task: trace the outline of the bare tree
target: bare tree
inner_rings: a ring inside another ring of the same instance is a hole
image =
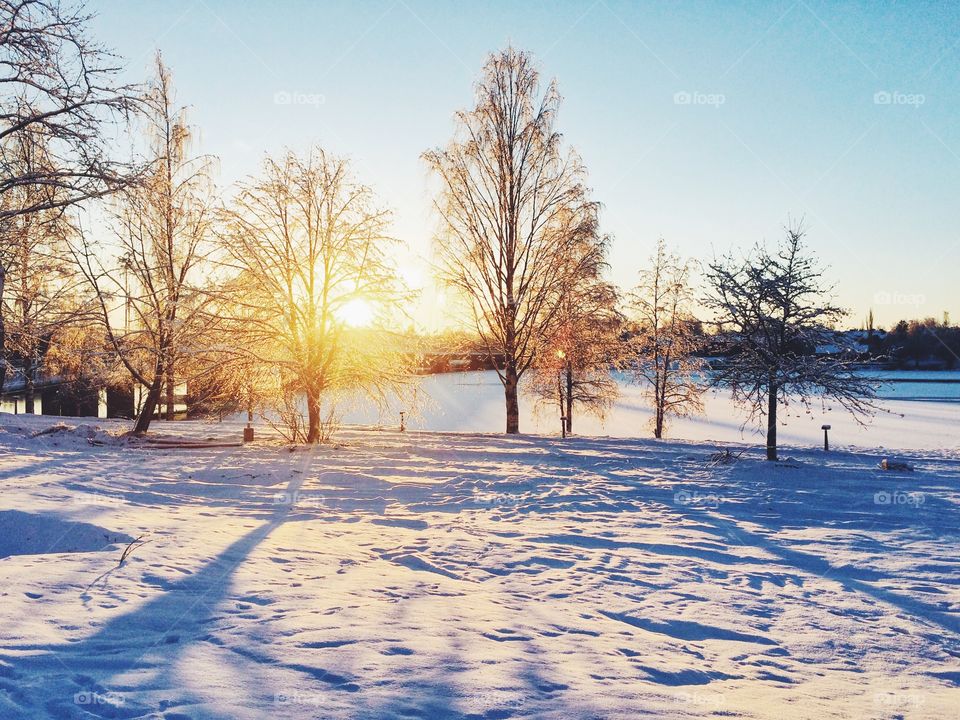
[[[41,133],[48,138],[49,164],[25,169],[4,152],[0,157],[4,172],[0,176],[0,197],[27,185],[58,190],[35,194],[30,204],[7,204],[0,212],[0,219],[73,204],[89,198],[102,196],[123,185],[129,177],[129,166],[109,159],[109,124],[137,107],[139,98],[137,87],[117,83],[119,67],[115,57],[87,37],[90,16],[78,10],[68,9],[58,0],[0,0],[0,86],[5,90],[0,98],[0,148],[11,148],[9,141],[24,133]]]
[[[24,381],[25,412],[33,413],[35,381],[55,332],[75,318],[82,308],[78,292],[79,276],[69,256],[66,239],[73,230],[63,208],[55,205],[56,196],[62,192],[57,188],[25,184],[10,190],[0,198],[0,209],[9,205],[20,207],[41,205],[41,196],[49,196],[49,207],[29,213],[15,214],[0,222],[0,361],[6,369],[12,362]],[[5,148],[8,166],[24,173],[41,173],[49,167],[48,138],[42,128],[33,128],[7,139]]]
[[[65,237],[72,230],[60,210],[52,210],[18,217],[9,221],[3,250],[10,255],[3,260],[9,269],[1,312],[5,315],[6,342],[4,356],[10,359],[23,380],[25,413],[33,413],[36,382],[55,337],[69,325],[77,323],[89,309],[79,291],[79,275],[65,248]]]
[[[184,109],[176,106],[171,76],[158,53],[155,62],[156,73],[144,102],[149,169],[142,179],[117,195],[115,224],[116,246],[98,249],[85,234],[74,250],[76,259],[95,292],[104,328],[121,364],[125,367],[136,386],[146,389],[133,432],[146,433],[166,387],[167,419],[173,418],[175,382],[187,379],[186,360],[202,365],[204,349],[203,337],[213,318],[205,310],[211,299],[203,285],[202,268],[212,246],[210,240],[213,205],[212,158],[190,155],[191,134]],[[115,263],[105,265],[104,256],[113,251]],[[113,304],[119,298],[122,308]]]
[[[752,417],[766,416],[766,454],[768,460],[777,460],[777,406],[796,399],[807,406],[814,398],[823,404],[832,398],[857,418],[874,410],[875,383],[857,373],[856,353],[840,347],[828,355],[817,355],[818,346],[837,343],[830,329],[848,313],[833,303],[834,287],[824,283],[822,270],[803,244],[804,232],[802,224],[786,228],[786,238],[773,254],[762,246],[755,247],[751,255],[742,260],[729,257],[710,263],[707,275],[710,291],[705,304],[727,328],[730,357],[713,372],[713,383],[732,389],[734,399],[749,407]]]
[[[65,8],[58,0],[0,0],[0,137],[0,235],[9,238],[22,235],[22,229],[9,226],[13,218],[60,210],[89,198],[100,197],[122,186],[132,176],[130,165],[111,160],[108,150],[111,123],[138,107],[137,88],[117,83],[117,59],[88,38],[89,15]],[[0,297],[4,296],[9,268],[4,263],[16,253],[4,252],[0,258]],[[38,147],[42,146],[42,153],[32,155],[38,162],[24,163],[24,148]],[[0,308],[0,348],[5,347],[5,314]],[[5,356],[0,351],[0,388],[5,378],[7,365]]]
[[[216,417],[221,419],[225,415],[244,412],[251,427],[256,414],[262,414],[274,404],[277,386],[275,369],[257,359],[260,353],[250,351],[242,346],[242,339],[247,333],[238,305],[231,302],[232,291],[221,289],[218,294],[220,302],[210,309],[221,318],[214,331],[208,334],[210,362],[203,373],[197,375],[191,385],[188,399],[191,417]]]
[[[497,370],[505,392],[506,433],[519,433],[518,381],[532,365],[547,338],[570,255],[585,227],[596,224],[596,204],[588,198],[583,165],[574,153],[563,154],[555,122],[560,99],[554,82],[549,83],[541,96],[539,75],[527,53],[510,48],[489,57],[476,88],[476,107],[457,113],[457,132],[448,147],[424,153],[425,160],[441,181],[442,191],[436,204],[443,221],[437,250],[444,279],[467,297],[475,324],[491,358],[503,358]]]
[[[243,184],[226,218],[223,247],[234,276],[230,285],[235,309],[229,322],[236,339],[235,346],[275,373],[274,397],[292,439],[315,443],[323,441],[334,417],[335,395],[355,390],[379,401],[407,381],[410,363],[396,334],[389,329],[404,303],[388,253],[395,242],[387,233],[391,214],[377,206],[372,190],[353,179],[348,162],[318,148],[302,159],[290,152],[281,160],[266,159],[262,176]],[[298,407],[305,400],[307,416],[303,424]]]
[[[558,289],[557,305],[547,338],[533,365],[529,388],[540,402],[555,406],[559,411],[562,435],[572,434],[574,410],[579,408],[602,418],[618,396],[618,385],[611,372],[619,366],[623,355],[620,337],[623,319],[617,309],[618,294],[615,287],[604,278],[607,262],[608,239],[597,237],[595,230],[582,237],[568,260],[568,266]]]
[[[698,325],[692,313],[693,291],[691,287],[692,263],[671,253],[661,238],[648,269],[640,272],[641,280],[630,297],[636,320],[636,333],[631,340],[632,350],[636,355],[631,369],[635,379],[642,383],[651,400],[654,412],[652,424],[655,438],[662,438],[669,416],[682,417],[703,411],[702,395],[706,386],[702,375],[706,366],[695,354],[700,347],[702,338],[697,332]]]

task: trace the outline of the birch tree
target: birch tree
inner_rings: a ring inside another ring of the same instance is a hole
[[[689,260],[684,261],[668,250],[665,242],[661,239],[647,269],[640,272],[640,282],[631,295],[631,304],[636,318],[636,333],[631,340],[632,350],[635,355],[632,370],[633,377],[642,384],[653,408],[652,426],[655,438],[662,438],[669,417],[683,417],[703,411],[702,395],[706,387],[704,376],[705,363],[694,355],[701,345],[701,340],[696,331],[696,322],[692,313],[693,293],[691,286],[692,264]]]
[[[618,397],[618,385],[611,372],[620,366],[623,356],[620,334],[623,327],[623,319],[617,309],[618,295],[616,288],[606,280],[608,239],[597,237],[595,229],[581,239],[568,259],[568,267],[560,284],[556,309],[543,350],[535,360],[529,385],[531,391],[541,403],[557,408],[561,423],[561,434],[565,436],[573,432],[575,410],[579,409],[602,418]]]
[[[146,433],[166,390],[166,416],[172,420],[174,409],[174,388],[203,362],[203,337],[214,317],[205,311],[210,300],[205,284],[204,270],[210,250],[214,202],[212,157],[191,154],[191,131],[184,107],[178,107],[170,74],[158,53],[155,59],[155,73],[143,105],[149,169],[138,182],[123,190],[116,198],[114,224],[115,242],[108,247],[94,245],[88,234],[83,234],[73,253],[96,295],[103,327],[120,363],[127,371],[132,381],[146,391],[137,415],[134,434]]]
[[[456,113],[456,132],[449,146],[424,153],[424,158],[442,186],[436,205],[442,222],[436,250],[443,279],[466,298],[477,330],[492,360],[502,358],[496,370],[504,389],[507,433],[519,433],[518,382],[545,347],[570,258],[586,227],[595,225],[597,208],[585,185],[585,169],[575,153],[563,151],[555,121],[561,98],[553,81],[541,91],[540,77],[527,53],[510,48],[489,57],[475,91],[475,107]]]

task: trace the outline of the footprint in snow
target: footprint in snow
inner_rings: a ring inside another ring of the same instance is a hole
[[[401,646],[392,646],[381,651],[381,654],[386,655],[402,655],[407,656],[415,654],[412,649]]]
[[[552,693],[568,689],[568,685],[560,683],[554,683],[546,680],[542,680],[535,683],[535,688],[542,693]]]
[[[351,640],[312,641],[306,642],[299,644],[299,647],[306,649],[313,649],[336,648],[351,644],[355,644],[358,640],[349,639]]]
[[[266,598],[254,595],[239,598],[237,606],[240,607],[240,603],[249,603],[261,606],[264,606],[273,604],[277,601],[271,598]],[[247,606],[241,609],[249,609],[251,605],[245,605]]]
[[[372,524],[390,527],[395,527],[416,530],[423,530],[429,527],[428,523],[424,521],[415,519],[397,518],[388,517],[386,518],[377,518],[370,521]]]
[[[499,642],[529,641],[533,639],[528,636],[516,634],[513,630],[498,630],[494,632],[501,633],[501,634],[488,633],[486,632],[480,634],[489,639]]]
[[[782,684],[793,684],[796,682],[792,678],[767,671],[762,671],[757,674],[757,678],[761,680],[765,680]]]

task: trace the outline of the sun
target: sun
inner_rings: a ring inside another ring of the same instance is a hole
[[[369,326],[373,321],[375,313],[370,303],[360,297],[349,301],[342,306],[336,313],[337,319],[350,327],[357,328]]]

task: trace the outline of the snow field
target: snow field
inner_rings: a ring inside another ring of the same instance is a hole
[[[29,543],[0,561],[3,595],[0,634],[0,717],[21,718],[451,718],[714,717],[957,717],[960,701],[960,562],[957,558],[960,457],[944,452],[907,452],[913,473],[881,472],[877,454],[788,449],[789,462],[768,464],[751,448],[734,464],[713,463],[714,446],[697,442],[572,438],[345,430],[336,445],[294,450],[272,444],[200,450],[140,450],[112,439],[120,424],[30,437],[48,418],[5,418],[0,439],[5,538],[61,524],[65,533],[44,553]],[[158,432],[200,437],[240,429],[192,423],[158,424]],[[71,532],[89,533],[92,526],[107,534],[101,552],[71,545]],[[125,537],[146,541],[118,568]]]

